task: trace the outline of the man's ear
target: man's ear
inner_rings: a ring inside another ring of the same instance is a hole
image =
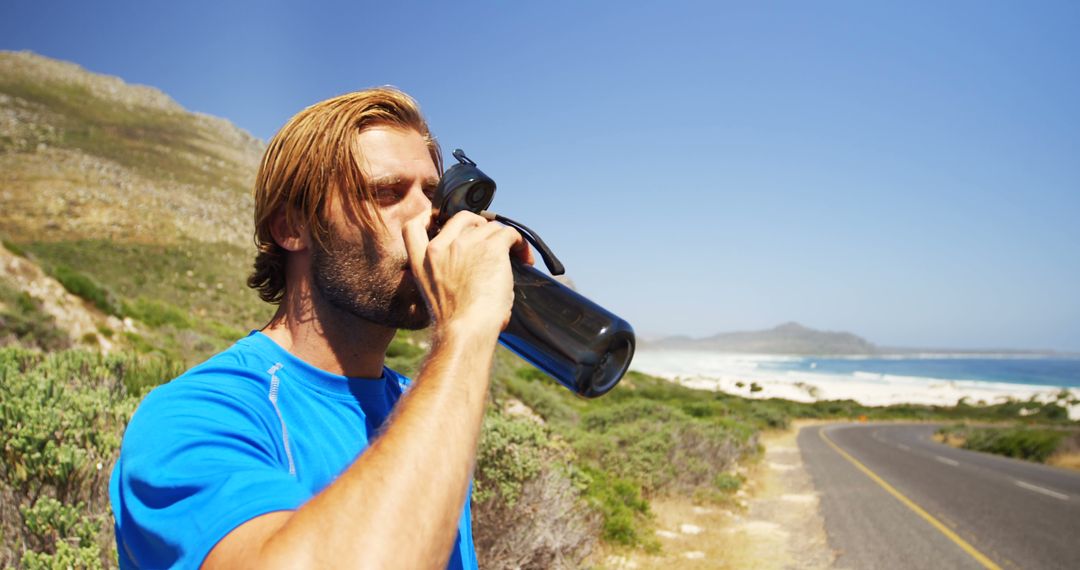
[[[280,208],[274,215],[270,225],[271,234],[278,245],[287,251],[294,252],[306,250],[311,246],[311,236],[309,231],[303,223],[289,223],[284,208]]]

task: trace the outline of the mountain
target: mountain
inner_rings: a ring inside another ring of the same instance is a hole
[[[671,337],[650,343],[643,343],[644,349],[691,350],[737,353],[789,354],[798,355],[850,355],[873,354],[879,352],[875,345],[852,333],[842,332],[818,331],[790,321],[768,330],[757,331],[721,333],[707,338],[695,339],[683,336]]]
[[[264,148],[262,142],[222,119],[187,111],[167,96],[154,88],[127,84],[118,78],[90,73],[76,65],[24,52],[0,52],[0,198],[5,206],[0,213],[0,226],[10,235],[33,239],[107,238],[128,241],[171,242],[189,240],[247,245],[251,236],[251,185]]]
[[[86,309],[95,314],[97,331],[67,327],[71,314],[49,311],[63,300],[43,298],[49,287],[27,285],[40,279],[16,279],[13,262],[0,266],[0,323],[26,322],[35,306],[46,312],[76,342],[106,345],[105,340],[146,351],[160,351],[190,359],[207,354],[268,319],[271,310],[244,285],[253,258],[251,189],[265,143],[222,119],[188,111],[156,88],[127,84],[118,78],[92,73],[74,64],[29,53],[0,51],[0,237],[7,252],[21,257],[20,274],[31,275],[33,265],[85,301]],[[21,335],[0,329],[0,340]],[[14,315],[16,305],[31,313]]]

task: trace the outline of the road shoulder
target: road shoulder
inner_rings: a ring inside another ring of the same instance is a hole
[[[736,495],[736,503],[729,508],[712,505],[698,505],[685,498],[657,498],[651,507],[656,518],[657,537],[663,548],[659,554],[650,555],[641,552],[623,553],[612,552],[603,557],[605,568],[634,569],[754,569],[767,570],[832,568],[835,556],[828,546],[823,518],[819,509],[819,497],[807,472],[796,439],[800,428],[816,423],[796,421],[790,429],[764,433],[761,442],[765,450],[760,460],[748,467],[746,473],[748,485]]]

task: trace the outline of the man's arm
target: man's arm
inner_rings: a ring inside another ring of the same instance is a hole
[[[428,243],[423,216],[410,221],[403,229],[412,271],[424,293],[436,324],[432,350],[413,385],[399,403],[385,432],[332,484],[296,511],[283,511],[260,516],[234,529],[214,547],[204,564],[204,568],[289,568],[324,567],[403,568],[444,567],[452,550],[473,467],[497,335],[508,322],[513,296],[508,250],[514,249],[527,258],[529,252],[516,231],[471,214],[460,214],[447,223],[438,237]]]

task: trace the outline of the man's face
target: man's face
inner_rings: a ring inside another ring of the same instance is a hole
[[[402,236],[402,227],[407,220],[431,208],[430,197],[439,183],[438,173],[423,138],[418,132],[390,127],[373,127],[360,132],[356,143],[363,161],[359,166],[374,195],[373,207],[379,211],[387,231],[361,229],[356,220],[346,214],[339,202],[329,205],[329,232],[323,247],[313,246],[312,260],[314,284],[323,298],[336,308],[371,322],[394,328],[419,329],[431,324],[429,312],[408,267],[408,260]]]

